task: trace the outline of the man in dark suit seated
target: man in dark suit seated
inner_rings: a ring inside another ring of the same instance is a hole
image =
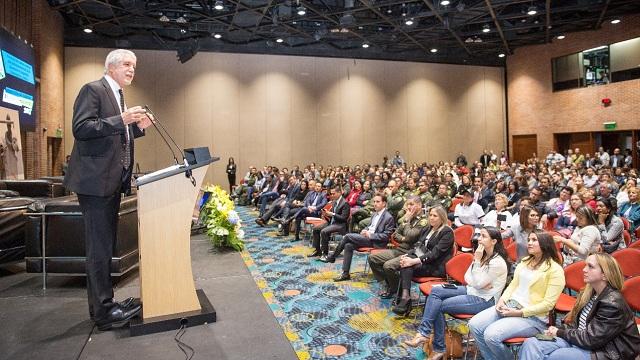
[[[342,234],[346,233],[348,219],[350,211],[350,207],[346,200],[342,196],[342,191],[340,187],[335,187],[330,190],[329,196],[332,203],[332,210],[328,211],[323,209],[323,216],[329,219],[325,225],[320,226],[313,230],[313,245],[315,250],[310,256],[328,256],[328,243],[332,234],[337,233]]]
[[[65,187],[77,193],[85,227],[87,284],[89,311],[99,330],[105,330],[124,325],[141,311],[141,305],[134,302],[132,298],[119,303],[114,301],[110,272],[111,261],[116,237],[121,194],[130,192],[134,147],[134,139],[144,135],[144,129],[151,125],[151,119],[141,106],[126,107],[122,88],[132,82],[136,66],[136,57],[132,51],[119,49],[109,53],[105,62],[105,76],[101,79],[82,86],[74,104],[72,128],[75,141],[64,182]]]
[[[314,185],[313,192],[309,194],[305,200],[304,207],[298,211],[295,217],[295,238],[291,241],[299,241],[300,239],[299,235],[301,228],[301,223],[305,218],[309,216],[314,217],[318,217],[322,208],[327,204],[327,200],[325,195],[322,191],[322,183],[318,182]]]
[[[342,274],[333,281],[344,281],[350,279],[350,268],[354,249],[365,247],[385,248],[395,228],[395,222],[393,217],[386,209],[387,202],[384,196],[377,194],[372,199],[374,206],[374,211],[370,225],[358,234],[352,233],[345,235],[342,240],[333,253],[329,257],[322,256],[319,260],[324,262],[331,263],[335,262],[337,256],[344,250],[344,256],[342,270]]]
[[[269,209],[265,213],[255,220],[256,223],[261,226],[265,226],[269,221],[273,215],[281,211],[287,203],[293,201],[299,192],[300,191],[300,187],[298,179],[294,176],[290,176],[288,180],[288,185],[285,189],[281,191],[280,197],[278,199],[274,200]]]

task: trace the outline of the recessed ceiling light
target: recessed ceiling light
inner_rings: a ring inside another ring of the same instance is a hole
[[[439,49],[434,48],[430,49],[431,54],[432,53],[435,53],[439,51],[437,50]]]
[[[362,46],[364,48],[369,48],[370,45],[367,43],[363,43]]]
[[[215,35],[214,33],[214,38],[219,39],[223,36],[222,35],[218,33],[216,33]]]
[[[221,0],[217,0],[214,4],[214,9],[220,11],[224,9],[224,5],[222,1]]]
[[[160,13],[161,17],[160,15],[159,21],[164,22],[170,22],[170,20],[167,16],[162,13]]]
[[[275,41],[278,43],[282,43],[284,40],[281,38],[279,38]]]
[[[535,15],[536,13],[537,15],[537,10],[535,6],[532,6],[528,8],[527,14],[531,16]]]
[[[505,54],[504,53],[500,53],[498,56],[498,57],[503,58],[505,57]]]
[[[611,24],[617,24],[621,22],[621,20],[619,19],[613,19],[612,21],[611,19]]]
[[[91,28],[87,27],[83,29],[84,32],[88,34],[92,33],[93,31]]]
[[[450,4],[450,1],[448,0],[444,0],[440,1],[440,3],[442,6],[446,6]]]
[[[490,26],[487,24],[486,23],[483,27],[482,32],[487,33],[491,31]]]
[[[557,40],[558,38],[560,40],[565,39],[566,36],[564,35],[561,35],[557,36]]]
[[[182,24],[187,23],[187,19],[183,16],[181,16],[176,19],[176,22]]]
[[[180,31],[182,34],[186,34],[187,31],[184,29],[180,29]]]
[[[414,23],[413,19],[411,17],[409,20],[408,18],[405,22],[406,25],[409,26],[413,25]]]

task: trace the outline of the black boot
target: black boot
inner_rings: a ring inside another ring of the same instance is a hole
[[[393,312],[399,315],[408,316],[412,309],[412,303],[411,298],[402,298],[404,299],[400,299],[397,303],[392,309]]]

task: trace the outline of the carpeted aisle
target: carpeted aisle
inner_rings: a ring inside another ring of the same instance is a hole
[[[418,319],[397,317],[391,310],[390,300],[381,300],[376,294],[378,289],[371,275],[353,274],[364,270],[364,254],[355,254],[351,281],[336,283],[331,279],[339,274],[342,257],[334,264],[326,264],[305,256],[311,252],[308,243],[288,241],[293,237],[276,237],[276,227],[259,227],[254,223],[257,213],[246,207],[237,207],[243,221],[246,249],[243,253],[243,259],[300,359],[424,359],[424,352],[402,346],[402,341],[414,336]]]

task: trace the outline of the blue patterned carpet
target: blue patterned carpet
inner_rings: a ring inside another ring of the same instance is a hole
[[[335,283],[331,280],[340,273],[342,256],[335,264],[326,264],[305,256],[312,251],[307,242],[290,242],[291,237],[276,237],[276,227],[260,227],[253,223],[258,213],[246,207],[237,207],[245,233],[246,250],[242,254],[245,262],[300,359],[424,359],[424,351],[404,347],[401,342],[414,336],[418,319],[414,320],[415,309],[410,318],[401,318],[391,312],[390,300],[382,300],[375,294],[379,291],[371,274],[354,276],[354,272],[361,272],[364,267],[365,255],[355,254],[351,281]]]

